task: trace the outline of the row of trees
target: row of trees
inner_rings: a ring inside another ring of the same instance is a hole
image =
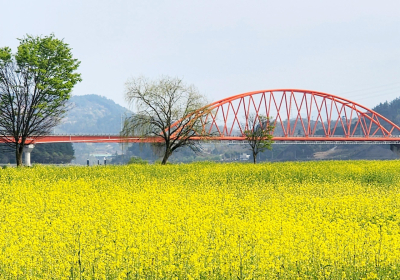
[[[22,166],[22,155],[24,146],[30,143],[37,138],[50,133],[51,129],[58,124],[67,111],[71,92],[76,83],[81,82],[81,75],[77,72],[80,62],[72,56],[71,48],[62,40],[56,39],[52,33],[50,36],[40,37],[27,36],[21,39],[16,53],[12,53],[9,47],[0,48],[0,136],[3,142],[15,150],[17,166]],[[139,135],[143,137],[155,137],[154,149],[162,152],[162,164],[166,163],[173,152],[183,147],[188,147],[197,152],[201,151],[197,141],[190,141],[195,137],[209,137],[213,135],[205,132],[204,128],[207,124],[204,117],[209,113],[208,103],[204,96],[200,94],[194,86],[185,84],[181,79],[176,78],[164,77],[158,80],[149,80],[142,77],[127,80],[125,97],[130,106],[136,109],[135,114],[125,120],[122,132],[123,136]],[[255,163],[257,154],[263,150],[271,148],[273,127],[266,117],[259,116],[247,118],[245,134],[250,145]]]

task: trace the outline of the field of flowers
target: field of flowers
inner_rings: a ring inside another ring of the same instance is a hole
[[[201,163],[180,165],[148,165],[77,167],[57,167],[9,168],[0,170],[0,279],[363,279],[400,279],[400,161],[332,161],[327,162],[244,164]]]

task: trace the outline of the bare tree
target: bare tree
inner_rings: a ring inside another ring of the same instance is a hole
[[[56,39],[53,35],[45,37],[33,37],[29,35],[21,40],[16,54],[12,54],[10,47],[0,48],[0,136],[7,145],[15,150],[17,166],[22,166],[22,155],[24,146],[36,138],[49,133],[53,127],[57,125],[67,110],[67,103],[73,86],[80,81],[80,74],[74,72],[78,67],[80,62],[72,58],[71,49],[61,40]]]
[[[252,151],[254,165],[256,162],[256,158],[258,153],[265,151],[267,149],[272,149],[273,138],[273,134],[274,127],[269,118],[265,116],[259,115],[250,114],[247,118],[245,125],[246,129],[244,133]]]
[[[157,80],[150,80],[143,77],[129,79],[126,83],[126,90],[125,97],[127,102],[137,110],[131,117],[125,119],[122,135],[129,136],[154,137],[154,145],[163,151],[162,164],[166,164],[172,153],[178,149],[186,146],[197,152],[201,150],[198,141],[191,141],[196,137],[207,137],[204,128],[205,125],[203,116],[207,114],[208,110],[206,106],[207,102],[204,96],[201,95],[193,85],[186,85],[180,78],[163,77]]]

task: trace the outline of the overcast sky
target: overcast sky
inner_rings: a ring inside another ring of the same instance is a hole
[[[160,1],[146,0],[139,1],[131,0],[70,0],[66,1],[24,0],[0,0],[1,13],[0,22],[0,47],[9,46],[15,51],[18,44],[17,40],[26,34],[43,35],[54,33],[57,38],[61,38],[72,47],[74,56],[81,61],[82,82],[74,88],[74,95],[95,94],[105,96],[124,106],[124,84],[129,77],[141,75],[151,78],[156,78],[165,75],[181,77],[189,84],[194,84],[211,102],[233,95],[256,90],[280,88],[294,88],[315,90],[340,95],[371,108],[381,102],[400,97],[400,0],[324,1],[320,0],[284,1],[182,0]]]

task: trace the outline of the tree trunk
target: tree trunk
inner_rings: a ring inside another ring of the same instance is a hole
[[[256,163],[256,159],[257,153],[253,152],[253,161],[255,165]]]
[[[16,150],[16,159],[17,167],[18,167],[22,166],[23,162],[22,163],[23,148],[24,146],[20,144],[21,145],[17,145]]]
[[[161,164],[164,165],[167,163],[169,157],[172,153],[168,147],[166,150]]]

